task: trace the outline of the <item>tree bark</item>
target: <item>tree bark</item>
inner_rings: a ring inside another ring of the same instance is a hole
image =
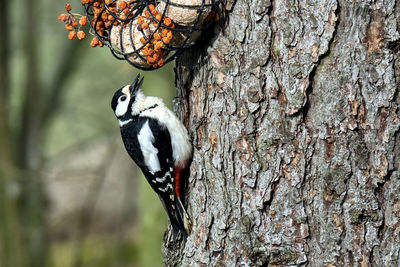
[[[400,137],[399,133],[400,75],[400,2],[395,0],[379,1],[296,1],[282,0],[236,1],[232,0],[225,3],[228,18],[224,29],[216,28],[215,36],[206,44],[198,45],[189,50],[177,62],[176,68],[179,106],[178,112],[192,133],[195,150],[186,192],[188,211],[193,221],[193,231],[186,241],[175,243],[170,239],[170,229],[164,243],[164,262],[166,266],[264,266],[287,265],[328,266],[400,266]]]

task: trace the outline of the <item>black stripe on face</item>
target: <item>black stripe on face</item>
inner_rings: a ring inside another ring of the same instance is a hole
[[[111,102],[111,107],[114,112],[115,112],[116,108],[118,104],[118,100],[121,95],[123,95],[122,90],[124,87],[120,88],[119,90],[115,92]]]

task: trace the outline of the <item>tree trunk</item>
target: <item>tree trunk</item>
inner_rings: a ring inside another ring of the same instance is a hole
[[[177,63],[177,84],[180,103],[178,112],[192,133],[195,149],[186,193],[188,210],[193,222],[193,230],[186,242],[175,243],[166,235],[164,246],[164,258],[166,266],[262,266],[285,265],[330,266],[400,266],[400,137],[399,133],[400,75],[400,2],[392,0],[382,1],[296,1],[282,0],[236,1],[226,1],[227,17],[225,28],[218,30],[211,41],[188,50]]]

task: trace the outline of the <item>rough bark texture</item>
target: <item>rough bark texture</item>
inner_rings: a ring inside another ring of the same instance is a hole
[[[399,132],[400,76],[400,2],[392,0],[382,1],[315,1],[263,0],[255,1],[233,0],[226,3],[228,21],[224,30],[217,28],[215,36],[210,42],[190,49],[177,63],[177,85],[180,98],[179,112],[192,134],[196,147],[186,194],[188,211],[193,220],[193,231],[186,242],[175,243],[166,235],[164,247],[165,266],[254,266],[293,265],[322,266],[400,266],[400,136]]]

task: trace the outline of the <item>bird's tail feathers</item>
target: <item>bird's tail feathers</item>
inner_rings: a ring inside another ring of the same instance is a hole
[[[179,217],[177,219],[179,220],[182,232],[186,232],[186,235],[189,235],[191,233],[191,229],[192,225],[190,218],[185,209],[180,199],[180,198],[177,197],[175,201],[175,217]]]
[[[170,218],[171,226],[172,224],[174,238],[176,239],[177,236],[179,232],[181,232],[185,240],[187,238],[191,231],[191,222],[190,218],[185,209],[182,203],[178,197],[176,197],[175,204],[174,214],[171,214]]]

